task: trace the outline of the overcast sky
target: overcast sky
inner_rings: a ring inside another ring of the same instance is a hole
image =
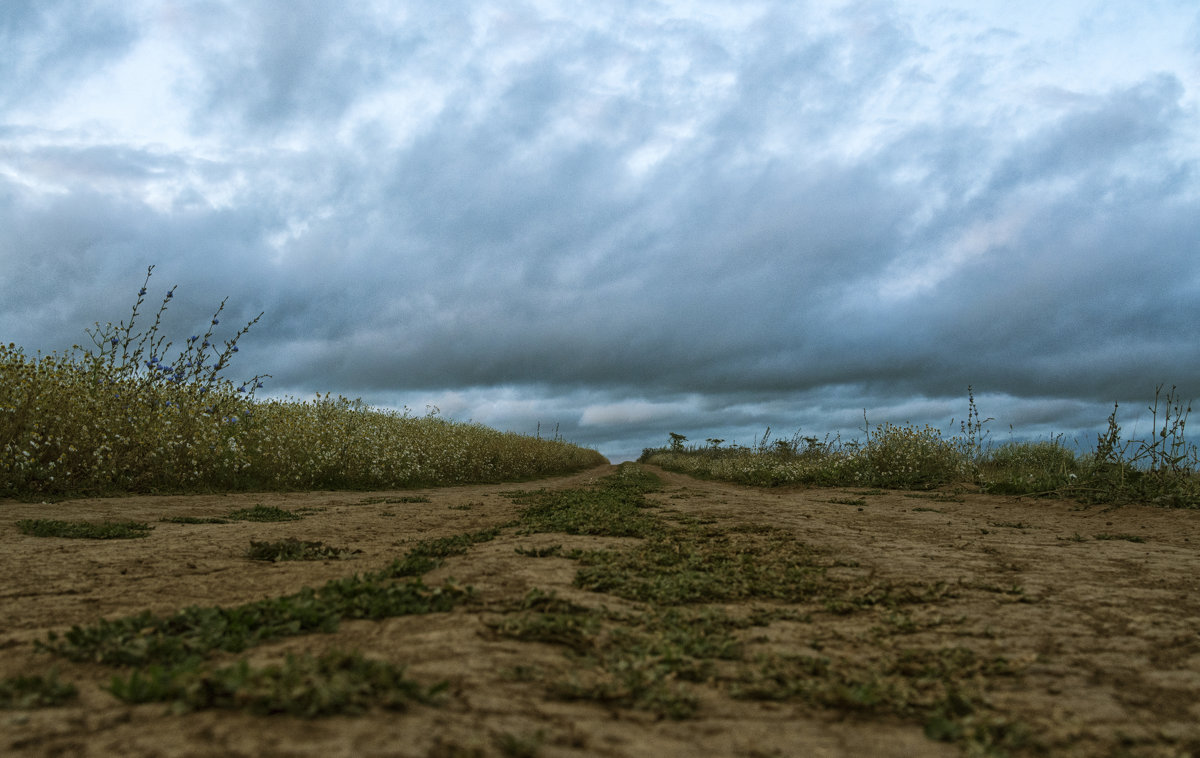
[[[1148,432],[1147,406],[1160,382],[1200,396],[1200,12],[1194,0],[993,0],[866,2],[583,0],[486,1],[6,0],[0,3],[0,340],[45,353],[86,341],[85,326],[126,318],[148,265],[156,264],[148,306],[177,284],[171,335],[182,342],[227,295],[224,338],[262,310],[265,316],[242,341],[231,378],[269,372],[266,393],[304,398],[326,390],[391,408],[438,406],[445,416],[519,432],[552,431],[620,460],[666,442],[668,432],[751,444],[770,424],[773,434],[862,435],[864,408],[871,424],[914,422],[957,432],[971,384],[995,441],[1060,433],[1091,445],[1117,400],[1128,432]]]

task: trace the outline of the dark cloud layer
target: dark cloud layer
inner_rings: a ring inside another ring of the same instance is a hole
[[[824,13],[792,3],[569,6],[557,13],[516,4],[389,4],[369,9],[314,1],[290,4],[204,2],[118,7],[100,3],[14,3],[0,12],[0,187],[0,338],[37,350],[62,349],[84,339],[84,325],[125,318],[146,264],[157,263],[156,288],[180,284],[171,323],[186,331],[228,294],[230,322],[267,312],[244,342],[244,372],[273,374],[272,391],[302,395],[328,390],[420,412],[429,403],[456,417],[524,431],[550,427],[619,458],[665,440],[667,431],[750,442],[769,425],[781,432],[861,434],[862,420],[949,424],[966,413],[966,386],[975,385],[983,412],[1028,437],[1062,432],[1088,439],[1117,401],[1138,409],[1161,381],[1200,391],[1200,361],[1191,332],[1200,320],[1200,144],[1196,142],[1199,17],[1182,2],[1140,10],[1130,27],[1161,32],[1132,42],[1175,50],[1174,64],[1102,78],[1056,50],[1045,30],[899,3],[852,3]],[[1105,33],[1088,31],[1084,3],[1076,26],[1061,32],[1090,55],[1107,55]]]

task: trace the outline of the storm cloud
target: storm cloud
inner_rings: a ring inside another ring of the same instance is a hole
[[[966,413],[969,384],[996,437],[1062,435],[1089,443],[1119,400],[1127,430],[1149,430],[1145,405],[1162,382],[1189,397],[1200,391],[1200,12],[1185,1],[1138,4],[869,2],[444,3],[96,2],[6,3],[0,11],[0,340],[47,352],[86,341],[84,326],[126,318],[147,265],[156,264],[151,297],[179,284],[168,325],[186,333],[228,295],[224,325],[266,314],[243,340],[235,371],[272,374],[267,393],[303,397],[326,391],[522,432],[561,435],[620,460],[667,441],[667,431],[750,444],[764,433],[861,436],[865,423],[929,423],[949,431]]]

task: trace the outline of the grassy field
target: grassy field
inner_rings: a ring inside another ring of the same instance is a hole
[[[137,325],[150,281],[149,270],[128,321],[87,330],[93,344],[64,353],[32,358],[14,344],[0,346],[0,497],[35,498],[104,494],[266,490],[371,489],[517,480],[576,471],[605,462],[600,454],[557,439],[501,432],[484,426],[446,420],[433,411],[425,416],[370,408],[359,401],[325,395],[309,401],[254,399],[267,376],[257,375],[236,383],[225,378],[239,349],[238,341],[259,319],[252,320],[228,339],[218,340],[223,302],[204,329],[186,338],[174,358],[167,358],[173,346],[160,331],[161,320],[174,295],[174,287],[165,294],[152,325],[142,332]]]

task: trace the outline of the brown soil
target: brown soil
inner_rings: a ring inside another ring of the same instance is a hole
[[[521,509],[500,493],[517,488],[579,486],[610,471],[606,468],[525,485],[490,485],[397,492],[311,492],[73,500],[49,505],[0,500],[0,677],[43,674],[53,665],[80,690],[78,699],[62,707],[0,711],[0,756],[427,756],[524,754],[507,738],[540,739],[539,756],[932,756],[960,754],[957,747],[925,738],[921,725],[892,717],[831,712],[804,703],[734,700],[718,686],[696,686],[702,702],[696,717],[680,722],[590,702],[551,700],[541,685],[511,676],[517,665],[564,672],[572,665],[559,646],[500,638],[484,623],[534,586],[591,605],[624,603],[572,588],[575,563],[565,558],[530,559],[514,552],[517,546],[595,547],[615,540],[550,534],[519,536],[511,528],[424,577],[431,586],[451,577],[478,590],[474,600],[449,613],[344,623],[336,633],[291,638],[247,651],[252,663],[280,660],[286,652],[344,649],[407,666],[408,675],[422,683],[451,682],[441,705],[312,720],[217,711],[170,715],[161,704],[128,706],[104,691],[113,669],[67,661],[33,649],[51,631],[148,610],[163,615],[189,605],[229,605],[288,593],[357,572],[382,569],[417,540],[455,535],[509,522]],[[925,614],[908,641],[931,647],[966,645],[983,654],[1004,656],[1021,672],[988,691],[994,709],[1029,726],[1037,751],[1057,755],[1191,755],[1200,750],[1200,512],[1147,507],[1084,507],[1072,502],[962,494],[958,502],[917,499],[896,491],[868,496],[863,506],[828,501],[864,497],[847,490],[756,490],[659,472],[668,486],[649,498],[677,511],[727,523],[771,524],[858,565],[882,581],[946,582],[956,589]],[[799,650],[820,634],[851,651],[880,638],[869,633],[881,616],[872,612],[843,616],[817,613],[810,623],[784,622],[745,630],[746,639]],[[27,518],[147,521],[155,527],[149,538],[105,541],[21,535],[14,522]],[[249,541],[288,537],[362,550],[348,560],[266,563],[245,558]],[[163,516],[217,517],[256,504],[321,509],[296,522],[192,525],[159,522]],[[429,503],[366,503],[365,499],[426,495]],[[1094,539],[1097,534],[1133,535],[1145,541]],[[930,623],[932,611],[955,623]]]

